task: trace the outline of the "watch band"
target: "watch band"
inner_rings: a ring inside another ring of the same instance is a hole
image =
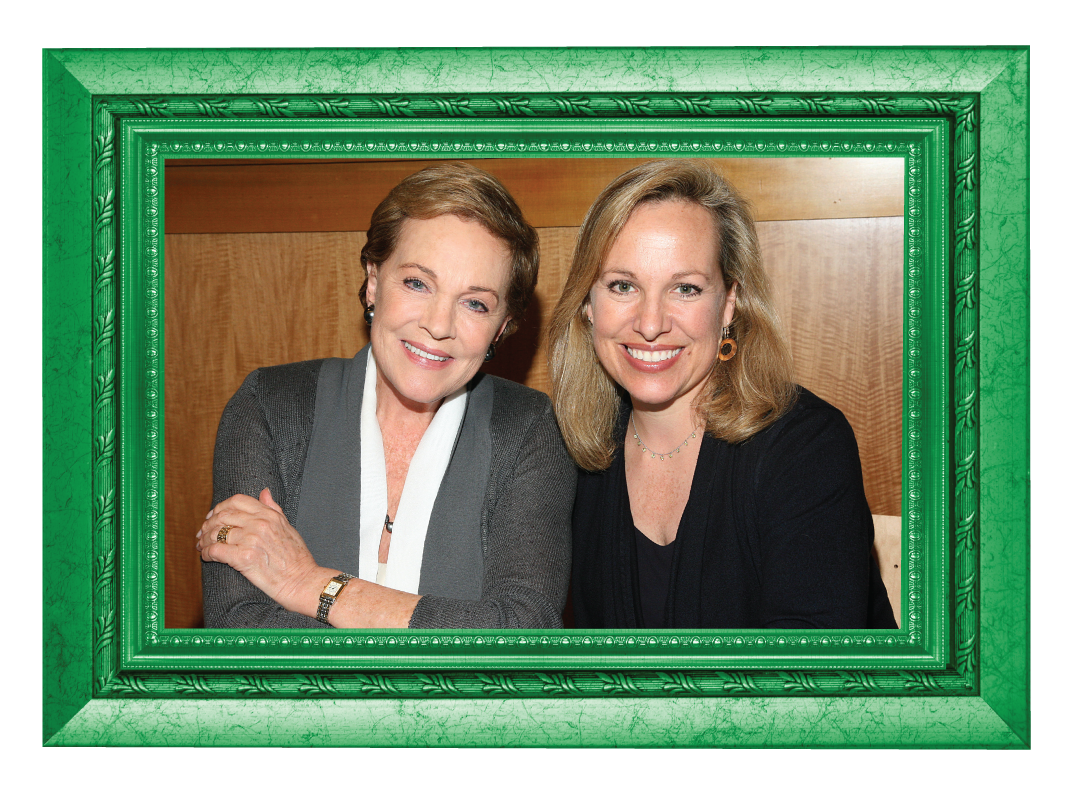
[[[320,595],[320,601],[316,619],[325,624],[328,624],[328,616],[330,608],[336,601],[342,589],[348,584],[349,580],[356,578],[355,576],[348,573],[343,572],[332,578],[327,584]]]

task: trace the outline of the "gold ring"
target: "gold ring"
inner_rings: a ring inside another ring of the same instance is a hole
[[[227,543],[227,538],[229,531],[234,528],[231,524],[222,526],[217,534],[216,541],[220,543]]]

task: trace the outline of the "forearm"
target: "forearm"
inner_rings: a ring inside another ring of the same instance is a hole
[[[288,610],[264,594],[237,571],[227,565],[215,562],[202,562],[204,596],[204,623],[207,628],[323,628],[329,627],[309,616]]]
[[[409,622],[411,628],[562,628],[561,604],[555,601],[565,601],[565,594],[547,596],[526,588],[515,591],[506,591],[478,601],[468,601],[435,596],[423,596],[416,605]]]
[[[338,595],[328,613],[328,621],[334,628],[407,628],[421,596],[396,590],[360,579],[352,579]],[[290,593],[285,603],[290,609],[313,618],[317,615],[321,593],[328,581],[339,574],[337,570],[319,567]]]
[[[421,596],[398,591],[359,579],[353,579],[339,594],[337,601],[331,606],[327,625],[316,619],[321,593],[328,581],[341,572],[331,568],[318,568],[288,591],[279,595],[280,600],[272,599],[229,565],[215,562],[203,562],[204,604],[205,627],[217,628],[407,628]]]

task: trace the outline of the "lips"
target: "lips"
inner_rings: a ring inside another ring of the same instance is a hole
[[[410,342],[402,340],[402,342],[406,350],[411,354],[421,360],[436,363],[444,363],[449,361],[452,357],[440,355],[431,350]]]
[[[643,348],[621,345],[625,358],[634,369],[648,373],[656,373],[664,371],[675,365],[681,355],[684,347],[648,348]]]
[[[635,359],[644,362],[660,362],[668,360],[679,354],[682,350],[681,348],[658,350],[644,350],[630,347],[626,347],[628,354]]]

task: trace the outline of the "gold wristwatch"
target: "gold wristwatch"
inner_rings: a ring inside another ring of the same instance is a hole
[[[330,608],[336,601],[338,596],[351,579],[356,578],[355,576],[343,572],[331,579],[324,588],[320,595],[320,601],[316,619],[323,623],[328,624],[328,616]]]

